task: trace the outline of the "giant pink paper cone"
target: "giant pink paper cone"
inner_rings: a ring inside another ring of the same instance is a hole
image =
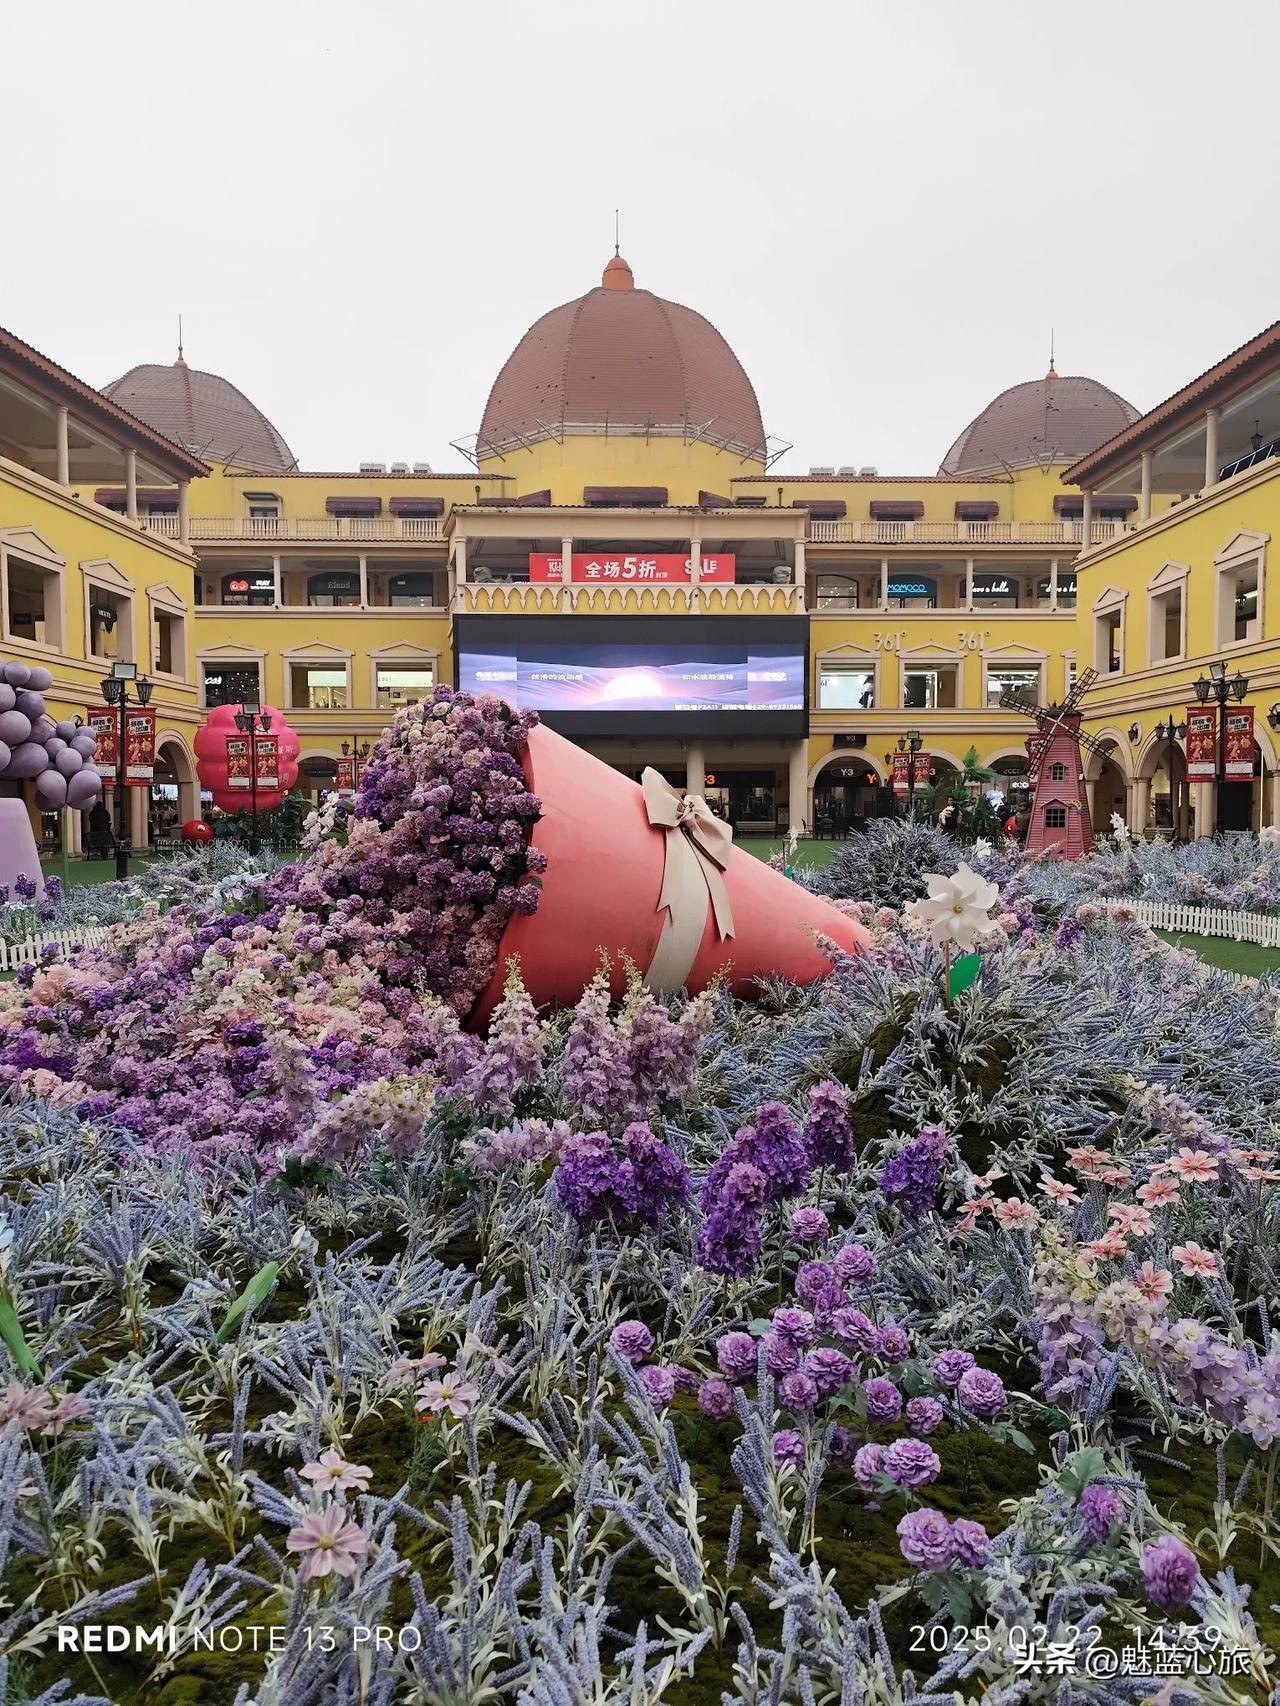
[[[518,956],[525,985],[536,1004],[573,1004],[598,969],[602,949],[612,956],[614,992],[620,994],[625,984],[624,954],[643,972],[652,963],[667,914],[657,909],[667,854],[667,832],[649,824],[642,787],[540,724],[532,729],[524,763],[528,785],[541,800],[542,816],[532,830],[532,842],[549,860],[537,913],[511,919],[500,942],[498,967],[473,1010],[472,1023],[484,1024],[500,998],[511,958]],[[813,940],[818,931],[852,953],[870,945],[870,935],[852,919],[739,848],[732,849],[723,876],[733,913],[733,936],[720,940],[708,901],[703,935],[685,985],[696,993],[727,967],[727,984],[736,995],[748,995],[756,978],[780,975],[800,985],[828,974],[833,964]]]

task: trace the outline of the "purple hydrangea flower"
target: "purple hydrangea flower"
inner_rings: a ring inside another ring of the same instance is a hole
[[[905,1412],[908,1424],[917,1435],[926,1436],[935,1432],[945,1419],[945,1412],[942,1405],[936,1399],[926,1396],[920,1396],[907,1401]]]
[[[975,1359],[971,1353],[958,1349],[947,1349],[933,1359],[932,1372],[934,1377],[942,1387],[951,1390],[957,1388],[964,1374],[975,1366]]]
[[[828,1454],[830,1462],[837,1467],[850,1467],[855,1460],[856,1453],[851,1432],[843,1425],[836,1425],[831,1428],[828,1440]]]
[[[815,1385],[818,1393],[823,1397],[830,1396],[847,1384],[853,1377],[854,1371],[852,1362],[842,1351],[833,1347],[818,1347],[808,1352],[802,1368]]]
[[[680,1365],[668,1365],[675,1384],[676,1391],[690,1396],[697,1392],[699,1383],[696,1375],[692,1370]]]
[[[894,1382],[884,1377],[873,1377],[864,1383],[863,1388],[868,1418],[875,1422],[888,1422],[896,1420],[901,1413],[903,1401],[900,1391]]]
[[[910,1354],[910,1339],[905,1330],[895,1324],[890,1323],[880,1328],[876,1336],[876,1351],[881,1360],[889,1364],[896,1364],[904,1362]]]
[[[764,1174],[767,1181],[766,1200],[774,1204],[801,1194],[809,1184],[811,1166],[797,1125],[784,1103],[773,1101],[761,1105],[756,1111],[751,1144],[751,1160]]]
[[[1063,918],[1056,931],[1053,939],[1055,948],[1062,950],[1069,950],[1078,946],[1084,937],[1084,931],[1075,918],[1069,915]]]
[[[763,1335],[762,1341],[765,1351],[767,1367],[774,1376],[780,1376],[798,1368],[801,1358],[801,1348],[787,1335],[772,1329]]]
[[[789,1229],[792,1239],[801,1244],[816,1245],[826,1242],[830,1234],[830,1227],[826,1216],[821,1209],[809,1206],[797,1209],[790,1218]]]
[[[704,1184],[702,1203],[706,1216],[697,1234],[697,1260],[702,1267],[726,1277],[744,1277],[753,1272],[759,1259],[762,1241],[761,1215],[767,1184],[764,1174],[747,1160],[735,1160],[712,1182],[720,1162]]]
[[[923,1128],[881,1171],[878,1181],[881,1191],[888,1197],[898,1201],[904,1213],[912,1220],[918,1220],[933,1208],[942,1180],[947,1159],[951,1153],[951,1144],[944,1127],[932,1125]]]
[[[997,1374],[975,1366],[962,1375],[957,1388],[957,1396],[963,1408],[971,1415],[980,1419],[992,1419],[1003,1411],[1007,1404],[1007,1397],[1003,1383]]]
[[[632,1175],[631,1197],[632,1211],[645,1223],[654,1226],[663,1224],[670,1212],[687,1200],[690,1189],[690,1177],[684,1162],[643,1123],[635,1122],[627,1126],[623,1134],[623,1142]]]
[[[1124,1515],[1123,1502],[1115,1489],[1102,1482],[1095,1481],[1088,1484],[1081,1493],[1078,1505],[1079,1514],[1086,1530],[1095,1542],[1101,1544],[1106,1541],[1112,1528],[1122,1520]]]
[[[863,1246],[855,1243],[843,1246],[835,1254],[834,1265],[837,1278],[843,1285],[850,1286],[864,1284],[874,1276],[877,1266],[875,1255]]]
[[[772,1318],[772,1330],[799,1346],[807,1346],[813,1343],[816,1333],[814,1320],[810,1311],[791,1307],[780,1307],[774,1311]]]
[[[803,1466],[805,1459],[805,1445],[803,1437],[797,1431],[786,1429],[773,1434],[773,1453],[775,1465],[780,1468],[788,1464],[798,1467]]]
[[[845,1343],[864,1353],[871,1353],[876,1347],[876,1328],[867,1316],[852,1306],[836,1310],[831,1319],[831,1331]]]
[[[955,1562],[968,1567],[981,1568],[987,1564],[990,1550],[990,1541],[984,1526],[980,1523],[971,1519],[959,1518],[951,1524],[951,1542]]]
[[[811,1377],[799,1369],[795,1369],[782,1377],[778,1384],[777,1394],[780,1405],[793,1413],[806,1414],[812,1410],[818,1399],[818,1388]]]
[[[750,1334],[740,1331],[734,1331],[723,1335],[716,1341],[716,1354],[717,1366],[726,1380],[734,1384],[739,1384],[756,1376],[758,1360],[758,1343]]]
[[[828,1263],[820,1261],[810,1261],[801,1264],[797,1271],[794,1288],[796,1294],[803,1302],[812,1304],[826,1287],[835,1283],[834,1271]]]
[[[675,1395],[676,1383],[672,1370],[662,1365],[648,1365],[638,1370],[638,1377],[647,1397],[656,1410],[670,1405]]]
[[[814,1087],[809,1094],[808,1118],[804,1130],[804,1143],[812,1165],[818,1168],[830,1168],[838,1172],[846,1172],[852,1167],[856,1153],[856,1140],[849,1116],[847,1093],[843,1086],[831,1080],[825,1080]]]
[[[698,1390],[698,1404],[703,1413],[714,1419],[723,1419],[732,1414],[734,1407],[732,1387],[724,1380],[717,1377],[712,1377],[703,1381]]]
[[[898,1487],[915,1488],[928,1484],[937,1478],[941,1471],[941,1462],[936,1452],[922,1440],[908,1437],[894,1441],[886,1450],[883,1464],[884,1472]]]
[[[943,1514],[931,1507],[909,1511],[896,1525],[901,1554],[909,1564],[927,1571],[945,1570],[952,1561],[953,1549],[951,1526]]]
[[[876,1490],[874,1477],[884,1472],[885,1447],[871,1442],[859,1448],[854,1455],[853,1464],[854,1475],[858,1485],[864,1493],[870,1494]]]
[[[1191,1602],[1199,1576],[1199,1567],[1193,1554],[1183,1542],[1168,1533],[1156,1542],[1144,1548],[1140,1560],[1144,1586],[1148,1598],[1163,1611],[1180,1610]]]
[[[643,1362],[652,1352],[654,1343],[653,1334],[645,1324],[637,1320],[627,1320],[618,1324],[610,1336],[610,1347],[616,1356],[631,1363]]]
[[[815,1322],[820,1329],[827,1331],[836,1312],[846,1306],[849,1300],[846,1292],[837,1284],[823,1285],[814,1298],[812,1305]]]

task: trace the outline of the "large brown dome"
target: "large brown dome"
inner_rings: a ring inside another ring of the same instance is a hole
[[[296,468],[298,462],[273,424],[243,393],[221,376],[189,368],[181,357],[171,366],[141,364],[102,388],[104,393],[157,431],[203,457],[236,464],[249,469],[283,472]]]
[[[999,393],[961,433],[940,465],[939,474],[946,476],[999,473],[1004,468],[1040,463],[1073,462],[1137,420],[1140,413],[1123,398],[1096,380],[1082,376],[1059,377],[1052,368],[1044,379],[1024,382]]]
[[[691,432],[756,459],[765,457],[765,435],[755,390],[729,345],[712,324],[690,308],[635,288],[630,266],[617,255],[607,264],[601,286],[544,314],[524,335],[496,378],[486,406],[477,446],[479,456],[560,432]]]

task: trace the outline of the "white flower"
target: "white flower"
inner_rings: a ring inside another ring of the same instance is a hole
[[[1280,828],[1274,825],[1264,825],[1259,833],[1258,839],[1260,847],[1273,849],[1280,845]]]
[[[924,873],[929,897],[912,903],[903,910],[906,914],[926,925],[935,944],[940,947],[950,945],[966,950],[971,948],[977,936],[991,927],[990,909],[998,900],[997,886],[976,874],[967,864],[962,864],[954,876]]]
[[[1123,818],[1118,812],[1112,812],[1110,822],[1115,839],[1118,845],[1122,847],[1127,846],[1131,839],[1128,827]]]
[[[980,858],[984,858],[990,855],[993,851],[993,847],[991,843],[984,838],[980,838],[973,844],[973,856]]]

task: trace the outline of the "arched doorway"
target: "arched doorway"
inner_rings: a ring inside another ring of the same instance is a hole
[[[336,759],[326,755],[312,755],[299,762],[299,781],[301,789],[318,805],[337,784],[337,774]]]
[[[199,789],[194,761],[184,742],[177,735],[160,735],[157,744],[149,803],[148,838],[150,844],[175,839],[182,824],[201,817]]]
[[[885,803],[881,780],[874,766],[856,753],[835,753],[822,767],[813,783],[814,827],[818,837],[833,836],[840,840],[852,830],[861,830],[868,818],[884,815]]]
[[[1104,738],[1098,747],[1091,752],[1085,774],[1092,800],[1091,819],[1095,835],[1108,835],[1112,833],[1112,816],[1116,814],[1127,823],[1127,794],[1126,777],[1118,756],[1120,748],[1114,740]]]
[[[1158,839],[1186,841],[1190,835],[1191,793],[1187,781],[1185,752],[1178,740],[1171,741],[1167,737],[1152,740],[1138,765],[1137,778],[1147,783],[1149,798],[1146,805],[1147,823],[1139,828],[1147,829]]]

